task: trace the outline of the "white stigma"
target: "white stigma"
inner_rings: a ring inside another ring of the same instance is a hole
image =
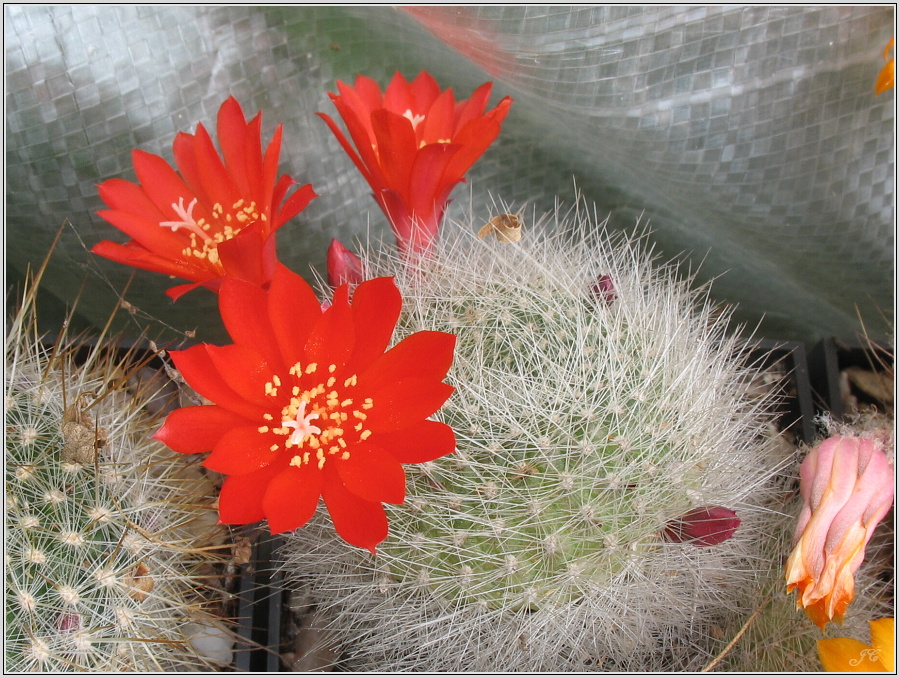
[[[412,124],[414,131],[420,123],[425,119],[425,115],[414,115],[409,108],[402,116],[409,119]]]
[[[210,236],[205,233],[195,219],[192,214],[194,208],[197,203],[197,198],[194,198],[185,209],[184,205],[184,198],[180,196],[178,204],[173,203],[170,205],[182,221],[170,221],[160,222],[160,227],[167,227],[171,229],[173,233],[180,228],[185,228],[198,235],[204,240],[209,240]]]
[[[307,436],[311,434],[319,434],[323,431],[318,427],[309,423],[313,420],[318,419],[320,415],[316,413],[305,414],[305,410],[308,403],[305,401],[301,401],[295,420],[288,420],[280,422],[282,426],[295,429],[291,435],[287,443],[288,446],[300,446]]]

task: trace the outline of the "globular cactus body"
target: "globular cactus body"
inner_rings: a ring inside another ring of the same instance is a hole
[[[476,226],[447,226],[431,257],[413,266],[382,250],[362,255],[367,276],[395,275],[405,303],[397,338],[421,329],[457,333],[456,358],[447,380],[458,389],[436,417],[455,428],[458,451],[409,473],[407,501],[389,510],[390,534],[373,557],[350,550],[331,535],[325,518],[293,534],[284,546],[285,570],[333,617],[330,626],[350,668],[389,670],[648,670],[701,668],[722,646],[721,629],[739,614],[737,597],[751,594],[766,553],[774,473],[786,463],[767,434],[772,400],[750,395],[751,370],[742,362],[741,343],[725,332],[726,318],[668,268],[657,269],[635,239],[609,237],[595,218],[582,211],[553,222],[545,233],[536,226],[516,243],[475,239]],[[669,543],[663,537],[667,524],[703,505],[734,509],[743,523],[733,538],[713,546]]]
[[[217,621],[215,561],[223,559],[210,548],[225,538],[211,506],[215,491],[209,480],[148,436],[156,424],[141,407],[151,394],[124,390],[125,367],[99,348],[89,352],[86,364],[74,359],[81,343],[63,336],[52,349],[37,341],[30,303],[13,321],[7,338],[5,407],[6,415],[6,523],[5,536],[6,610],[5,667],[7,671],[93,672],[209,669],[230,660],[231,633]],[[212,635],[225,639],[227,655],[193,650],[192,639]]]

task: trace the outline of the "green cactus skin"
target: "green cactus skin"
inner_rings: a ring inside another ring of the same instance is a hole
[[[199,470],[148,437],[157,424],[141,407],[153,394],[128,392],[119,386],[126,368],[100,350],[92,351],[83,365],[74,360],[80,342],[63,337],[52,350],[38,342],[31,306],[26,300],[25,309],[12,321],[7,339],[5,404],[6,418],[6,516],[5,531],[6,615],[5,670],[15,672],[208,670],[220,665],[192,649],[192,638],[214,629],[229,634],[216,620],[214,600],[222,597],[213,564],[223,559],[211,549],[225,536],[212,508],[214,488]],[[73,425],[71,414],[87,407],[88,417]],[[94,439],[105,440],[94,453]]]
[[[571,214],[554,216],[546,231],[536,225],[516,244],[474,238],[480,223],[446,226],[432,258],[413,267],[398,261],[390,246],[362,254],[367,277],[394,274],[405,301],[396,339],[418,330],[442,330],[458,334],[456,357],[447,380],[458,390],[435,417],[454,427],[458,448],[456,454],[408,469],[406,504],[388,507],[390,534],[373,557],[340,545],[324,515],[289,537],[282,551],[286,572],[332,619],[327,625],[349,669],[450,671],[679,670],[701,669],[728,642],[715,632],[752,612],[746,600],[761,602],[757,580],[771,558],[774,476],[787,462],[770,435],[773,401],[750,394],[754,369],[744,366],[738,341],[726,332],[727,317],[676,277],[672,266],[657,267],[636,238],[610,236],[581,205]],[[735,509],[743,523],[733,538],[711,548],[665,542],[661,535],[666,523],[703,504]],[[596,291],[598,276],[609,275],[617,297],[611,303]]]

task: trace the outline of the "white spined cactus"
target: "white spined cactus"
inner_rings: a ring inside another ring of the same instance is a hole
[[[475,238],[481,224],[446,225],[431,258],[412,265],[399,259],[390,246],[362,254],[366,277],[394,275],[405,304],[395,340],[421,329],[456,333],[459,342],[448,380],[458,390],[435,417],[454,427],[457,453],[410,469],[405,505],[388,507],[390,533],[374,557],[349,548],[336,537],[324,514],[288,538],[282,550],[286,574],[317,602],[346,667],[355,670],[498,671],[629,670],[689,670],[703,667],[727,642],[721,631],[752,611],[743,604],[756,598],[757,576],[773,557],[773,475],[787,462],[768,433],[773,401],[752,395],[742,342],[726,332],[727,316],[667,267],[657,267],[636,238],[610,236],[592,213],[581,208],[528,229],[519,242]],[[742,522],[733,538],[711,546],[665,541],[664,528],[697,507],[731,508]]]
[[[206,670],[230,663],[230,653],[195,651],[191,636],[220,619],[222,589],[215,565],[225,559],[216,549],[224,540],[223,526],[216,525],[215,488],[199,468],[148,437],[158,424],[142,406],[155,394],[125,388],[131,365],[103,347],[91,347],[63,333],[51,347],[38,340],[32,290],[25,297],[23,309],[10,321],[6,347],[5,420],[6,429],[5,622],[5,670],[12,672],[89,672]]]

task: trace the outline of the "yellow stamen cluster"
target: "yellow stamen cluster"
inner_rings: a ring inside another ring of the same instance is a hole
[[[189,232],[190,245],[181,251],[184,256],[206,260],[215,265],[219,265],[218,245],[236,236],[244,226],[258,221],[267,222],[267,215],[259,210],[254,200],[247,203],[243,198],[231,205],[231,210],[226,211],[219,202],[212,207],[212,224],[202,217],[196,220],[193,216],[193,210],[197,202],[196,197],[185,209],[182,198],[178,204],[172,204],[173,209],[182,220],[161,222],[159,226],[171,228],[173,232],[183,228]]]
[[[289,399],[278,413],[265,413],[264,418],[267,423],[257,428],[260,433],[270,433],[287,438],[282,444],[274,444],[269,448],[274,452],[282,448],[286,449],[297,448],[298,452],[290,461],[290,465],[298,467],[315,462],[320,471],[330,456],[336,456],[343,460],[349,459],[351,454],[346,436],[353,435],[349,433],[351,425],[358,440],[367,440],[372,432],[363,426],[368,416],[364,410],[371,410],[374,405],[370,397],[357,404],[352,396],[342,398],[337,389],[336,364],[328,365],[328,377],[311,388],[304,389],[300,384],[301,378],[319,372],[318,363],[310,363],[304,366],[298,362],[289,369],[289,373],[294,379],[295,383],[289,386]],[[276,399],[286,386],[278,375],[274,375],[265,385],[265,395]],[[357,382],[357,374],[342,380],[343,388],[353,388]]]

